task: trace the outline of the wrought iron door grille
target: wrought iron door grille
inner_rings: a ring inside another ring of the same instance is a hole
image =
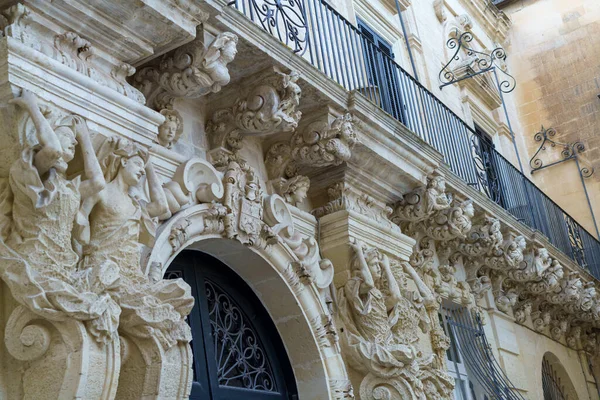
[[[230,296],[217,285],[207,279],[205,283],[211,329],[214,340],[214,348],[218,370],[218,383],[222,386],[233,386],[247,389],[277,392],[277,388],[273,373],[262,344],[249,319]]]
[[[567,396],[564,393],[564,389],[558,376],[556,372],[552,367],[548,360],[544,356],[542,363],[542,383],[544,396],[544,400],[568,400]]]
[[[483,329],[479,315],[473,316],[469,310],[463,307],[454,309],[444,308],[444,319],[446,327],[450,332],[452,339],[456,340],[456,344],[462,359],[469,371],[469,377],[478,383],[489,399],[508,400],[525,400],[516,390],[500,366],[493,354]]]

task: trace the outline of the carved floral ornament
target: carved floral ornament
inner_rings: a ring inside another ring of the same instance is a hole
[[[276,244],[286,247],[292,256],[286,276],[295,291],[300,292],[306,285],[314,286],[317,292],[325,292],[333,279],[333,267],[330,261],[321,258],[316,240],[302,236],[293,226],[291,213],[283,199],[277,195],[267,196],[257,178],[256,172],[242,160],[231,161],[223,175],[204,160],[192,159],[180,165],[170,182],[161,185],[147,149],[122,137],[96,138],[94,148],[85,119],[39,102],[33,93],[24,91],[22,96],[12,101],[18,111],[18,130],[13,141],[17,149],[12,160],[4,160],[0,182],[2,211],[0,221],[0,275],[17,304],[8,321],[5,334],[8,352],[21,361],[53,363],[56,342],[75,340],[74,334],[90,346],[108,346],[102,357],[121,348],[121,371],[129,371],[124,379],[150,379],[142,367],[137,374],[127,366],[136,362],[131,352],[141,351],[148,363],[158,362],[150,354],[173,352],[169,359],[176,375],[188,376],[191,333],[185,320],[193,305],[190,286],[181,279],[162,279],[161,264],[151,259],[148,266],[141,263],[142,247],[154,247],[158,220],[166,226],[173,214],[200,206],[201,224],[180,218],[170,226],[166,243],[172,255],[181,250],[196,233],[215,234],[265,249]],[[119,374],[118,364],[105,370],[113,375],[114,387],[102,389],[110,399],[114,394]],[[335,333],[325,310],[319,331],[328,337]],[[67,169],[74,158],[82,159],[83,170],[67,175]],[[88,350],[75,347],[77,357],[90,357]],[[76,379],[83,379],[74,368]]]
[[[600,322],[600,303],[595,282],[586,282],[581,273],[570,271],[553,258],[548,250],[539,246],[525,237],[502,227],[500,220],[488,215],[477,213],[469,202],[458,200],[457,196],[446,193],[443,177],[435,173],[428,178],[427,184],[406,195],[395,207],[391,219],[401,227],[403,232],[416,239],[417,243],[410,261],[431,289],[440,296],[451,298],[475,308],[477,300],[490,291],[499,310],[514,315],[518,323],[529,325],[539,331],[576,349],[596,350],[596,338]],[[458,282],[454,274],[459,268],[466,272],[466,282]]]

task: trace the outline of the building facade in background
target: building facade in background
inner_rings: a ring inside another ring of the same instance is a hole
[[[593,1],[381,0],[146,0],[141,2],[62,0],[1,0],[0,109],[3,130],[0,155],[0,399],[174,399],[229,400],[456,399],[599,399],[600,370],[600,246],[593,216],[599,204],[596,116],[599,107],[594,32],[600,9]]]

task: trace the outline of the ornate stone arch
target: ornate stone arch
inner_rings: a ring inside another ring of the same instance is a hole
[[[220,204],[200,204],[181,211],[161,226],[147,264],[150,276],[162,276],[176,256],[183,250],[195,250],[209,254],[226,264],[245,280],[257,295],[275,323],[289,356],[296,380],[299,396],[303,399],[343,399],[352,391],[341,355],[336,331],[322,293],[322,284],[331,280],[314,275],[306,264],[308,257],[299,256],[297,245],[290,237],[300,238],[293,233],[293,227],[282,228],[274,222],[291,221],[291,215],[280,197],[276,195],[277,211],[270,213],[267,207],[265,220],[270,220],[275,231],[281,230],[278,236],[284,239],[246,245],[237,240],[224,237],[225,228],[223,220],[226,212]],[[189,390],[192,378],[190,374],[182,384]]]

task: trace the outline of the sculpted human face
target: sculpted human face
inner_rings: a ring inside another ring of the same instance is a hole
[[[375,257],[368,261],[368,266],[375,284],[376,283],[378,283],[381,279],[382,275],[382,271],[379,258]]]
[[[159,134],[159,138],[162,142],[170,144],[175,140],[177,132],[177,123],[173,121],[167,121],[160,127]]]
[[[128,159],[123,159],[122,164],[121,173],[126,184],[133,186],[137,185],[145,174],[145,164],[143,160],[140,156],[135,156]]]
[[[66,163],[70,162],[74,158],[75,154],[75,148],[78,143],[72,130],[64,127],[56,131],[57,135],[63,151],[62,154],[62,158]]]

